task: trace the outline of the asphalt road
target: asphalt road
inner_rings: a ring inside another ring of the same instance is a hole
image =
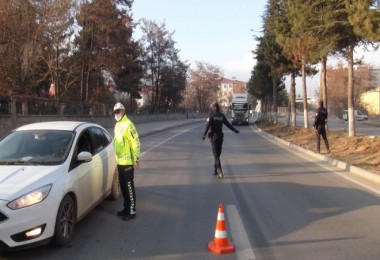
[[[144,135],[141,139],[142,147],[141,168],[136,171],[135,181],[137,197],[137,218],[126,223],[116,216],[116,211],[122,207],[122,201],[104,201],[78,224],[75,236],[69,246],[60,249],[46,246],[1,255],[0,259],[189,259],[377,259],[380,254],[380,227],[378,219],[380,212],[380,187],[318,160],[293,151],[262,136],[251,126],[237,126],[241,132],[237,135],[225,128],[225,139],[222,156],[222,162],[226,178],[218,179],[213,176],[213,162],[209,140],[201,141],[205,121],[201,121]],[[234,243],[237,252],[221,256],[208,252],[207,244],[214,239],[215,227],[219,204],[223,205],[225,211],[228,239]]]

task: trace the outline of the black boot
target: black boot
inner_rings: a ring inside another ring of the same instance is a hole
[[[126,215],[128,215],[128,211],[124,209],[122,210],[117,212],[117,216],[121,216],[122,217]]]

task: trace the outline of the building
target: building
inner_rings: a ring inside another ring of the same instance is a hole
[[[380,85],[380,67],[369,67],[369,69],[371,77],[370,83],[370,87],[379,87]]]
[[[246,92],[246,83],[241,81],[236,80],[236,78],[229,79],[225,78],[222,78],[217,95],[218,101],[220,106],[225,109],[229,108],[230,104],[232,101],[232,95],[235,93],[242,93]]]

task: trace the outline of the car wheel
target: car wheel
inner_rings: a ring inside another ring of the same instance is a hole
[[[55,229],[53,240],[53,244],[57,246],[62,247],[68,244],[71,240],[73,236],[75,228],[76,222],[76,212],[77,214],[76,206],[72,197],[67,194],[63,199],[59,207],[56,220]]]
[[[121,194],[119,179],[119,176],[117,168],[116,167],[114,174],[113,180],[111,188],[111,192],[108,198],[112,200],[118,200],[120,198]]]

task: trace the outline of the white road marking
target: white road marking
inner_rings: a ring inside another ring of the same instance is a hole
[[[242,260],[252,260],[256,259],[253,249],[251,245],[247,234],[245,230],[241,219],[238,211],[235,205],[227,205],[226,207],[227,217],[231,232],[232,238],[233,244],[234,242],[237,259]]]

